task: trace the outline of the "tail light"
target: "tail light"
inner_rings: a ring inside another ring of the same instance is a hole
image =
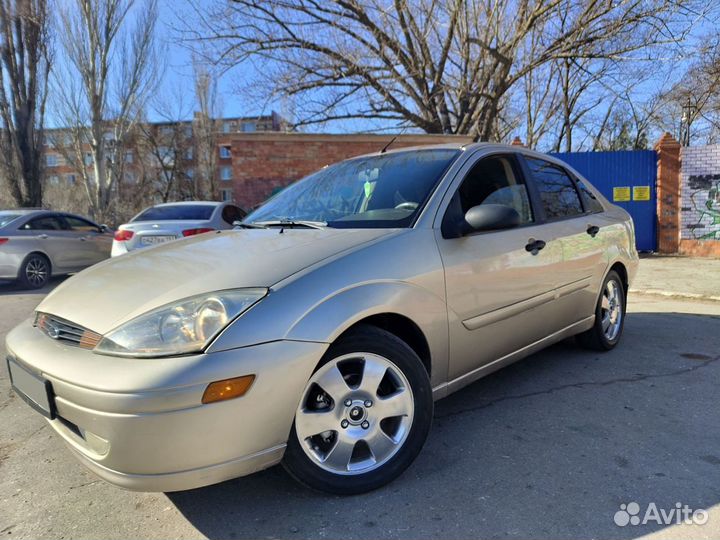
[[[187,229],[182,231],[182,235],[185,237],[191,236],[208,232],[212,232],[216,229],[210,228],[194,228],[192,229]]]
[[[9,240],[9,238],[3,237],[4,238],[0,238],[0,245],[7,243]]]
[[[134,232],[129,230],[117,230],[114,235],[114,240],[121,242],[130,240],[134,235]]]

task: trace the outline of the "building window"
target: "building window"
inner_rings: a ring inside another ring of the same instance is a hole
[[[256,124],[253,122],[244,122],[242,125],[242,131],[245,132],[255,132],[257,128]]]
[[[169,126],[163,126],[160,131],[163,136],[168,136],[173,134],[173,127]]]
[[[221,200],[224,202],[231,201],[232,199],[232,189],[222,189],[221,191],[220,189],[221,196]]]
[[[59,156],[55,154],[47,154],[46,157],[46,165],[49,167],[55,167],[59,165]]]
[[[66,177],[66,182],[71,185],[74,185],[76,182],[76,175],[74,174],[67,174]]]
[[[133,152],[129,151],[124,153],[124,161],[127,163],[133,163],[134,159],[134,157]]]
[[[229,133],[231,130],[232,126],[230,122],[229,121],[225,121],[222,125],[222,129],[223,133]]]
[[[232,167],[226,166],[225,167],[221,167],[220,171],[221,175],[221,180],[228,181],[232,179]]]
[[[186,175],[188,179],[193,180],[194,178],[194,169],[192,168],[190,168],[186,170]]]
[[[187,160],[192,160],[193,158],[193,148],[191,147],[187,148],[186,148],[184,152],[184,159]]]
[[[93,161],[92,154],[90,153],[85,153],[84,160],[85,165],[87,166],[91,165]]]
[[[132,171],[126,171],[124,174],[124,179],[126,183],[135,183],[136,181],[136,177],[134,172]]]
[[[51,185],[58,185],[59,183],[59,177],[56,175],[53,175],[49,176],[48,180]]]
[[[220,158],[227,159],[231,158],[232,154],[231,153],[231,148],[226,146],[221,146],[219,152]]]
[[[193,133],[193,129],[191,124],[189,124],[184,127],[184,133],[187,138],[188,138],[192,137]]]

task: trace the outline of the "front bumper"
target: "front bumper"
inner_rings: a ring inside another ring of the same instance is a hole
[[[314,342],[280,341],[227,351],[163,359],[133,359],[104,356],[50,339],[26,321],[8,334],[6,346],[9,356],[30,371],[50,381],[53,387],[57,418],[48,421],[82,463],[107,481],[128,489],[144,491],[173,491],[193,488],[248,474],[275,464],[281,459],[299,400],[306,383],[328,345]],[[253,385],[244,397],[205,405],[201,404],[202,393],[210,382],[248,374],[257,375]]]

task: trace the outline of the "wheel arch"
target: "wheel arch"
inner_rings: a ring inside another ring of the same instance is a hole
[[[625,265],[621,261],[617,261],[611,266],[608,272],[613,271],[617,272],[621,279],[625,296],[626,298],[628,292],[629,282],[629,278],[627,269]]]
[[[359,285],[340,292],[316,304],[294,323],[287,333],[285,339],[316,341],[333,343],[349,330],[361,324],[368,324],[385,330],[402,340],[416,352],[428,373],[434,386],[444,382],[447,374],[448,344],[447,309],[443,299],[420,286],[405,282],[375,282]]]
[[[52,260],[49,255],[41,250],[36,249],[28,253],[23,259],[18,270],[18,277],[22,269],[25,265],[29,258],[34,255],[38,255],[46,259],[49,265],[50,277],[53,273],[54,267]]]
[[[411,319],[407,316],[396,313],[387,312],[385,313],[380,313],[361,319],[347,328],[337,339],[340,339],[358,327],[364,325],[374,326],[394,335],[405,343],[415,352],[422,362],[429,377],[432,375],[432,356],[427,339],[420,327]]]

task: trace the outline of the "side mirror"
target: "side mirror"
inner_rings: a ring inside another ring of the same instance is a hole
[[[465,215],[465,221],[472,231],[486,231],[508,229],[518,226],[521,222],[521,218],[519,214],[515,209],[508,206],[496,204],[488,204],[475,206],[469,209]]]
[[[105,233],[110,231],[110,228],[105,224],[101,224],[99,227],[99,229],[101,233]]]

